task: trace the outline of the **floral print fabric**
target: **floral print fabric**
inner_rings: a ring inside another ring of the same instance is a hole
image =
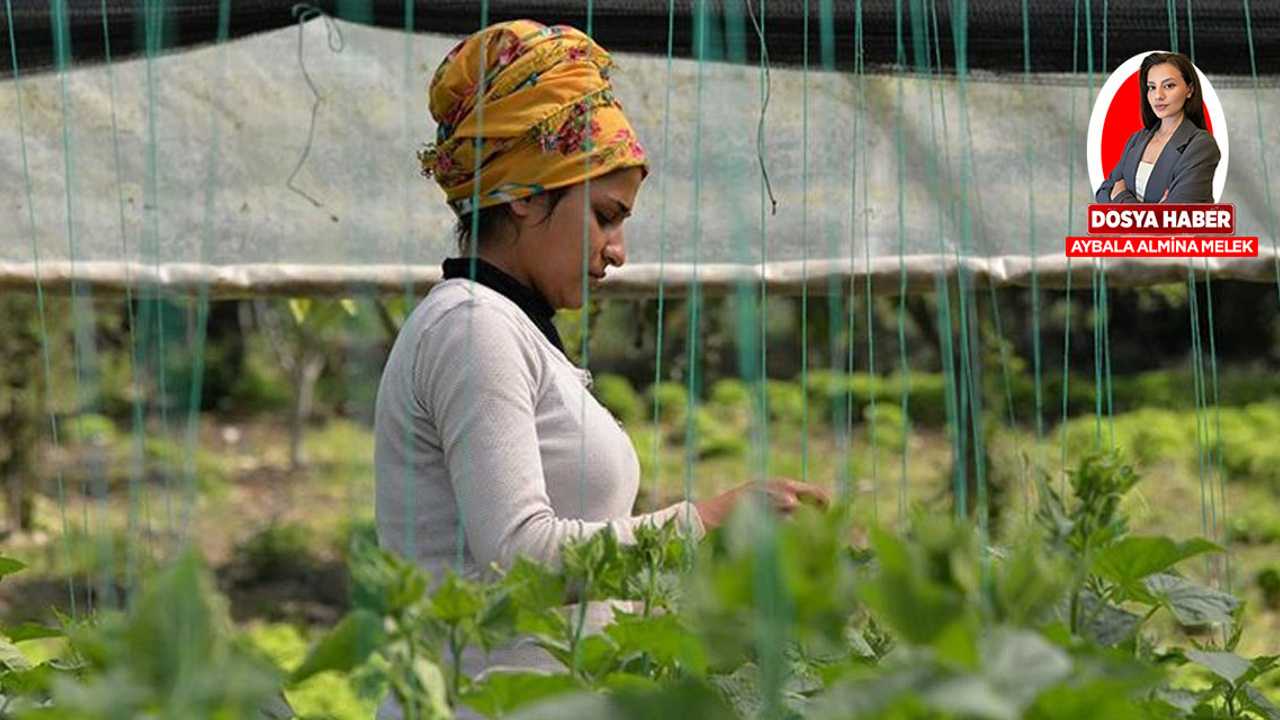
[[[496,24],[477,32],[454,48],[437,69],[429,91],[429,109],[437,124],[436,141],[418,154],[424,176],[435,178],[458,215],[587,180],[625,167],[647,167],[645,151],[614,96],[609,74],[613,66],[610,55],[582,32],[567,26],[546,26],[526,19]]]

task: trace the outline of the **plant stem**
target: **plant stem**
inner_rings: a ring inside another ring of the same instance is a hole
[[[459,641],[457,624],[453,624],[450,628],[449,638],[450,650],[453,661],[453,666],[451,674],[451,686],[450,691],[451,695],[450,699],[456,701],[460,694],[460,688],[462,676],[461,655],[463,649]]]

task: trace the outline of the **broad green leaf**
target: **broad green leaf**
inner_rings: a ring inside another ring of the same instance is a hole
[[[484,649],[489,650],[499,646],[513,638],[517,631],[518,609],[508,590],[502,589],[489,597],[478,621],[479,637],[480,643]]]
[[[1233,653],[1217,651],[1205,651],[1193,649],[1189,649],[1185,653],[1188,658],[1211,671],[1216,675],[1234,686],[1249,672],[1252,666],[1250,661]]]
[[[630,718],[615,703],[613,697],[591,692],[561,695],[542,700],[521,708],[509,716],[509,720],[622,720]]]
[[[529,672],[496,672],[488,674],[483,681],[461,697],[463,703],[488,717],[501,717],[521,707],[555,696],[579,690],[580,686],[571,676],[560,674],[553,675]]]
[[[351,317],[355,317],[358,313],[358,308],[356,302],[352,299],[348,298],[339,299],[339,305],[346,314]]]
[[[1016,720],[1020,718],[1017,703],[997,690],[987,678],[979,676],[959,676],[945,679],[931,685],[923,695],[927,703],[949,717],[960,717],[993,720]]]
[[[852,677],[838,683],[818,698],[808,716],[814,720],[848,720],[852,718],[878,718],[892,717],[888,710],[908,697],[918,704],[927,688],[936,680],[938,669],[925,658],[912,658],[910,662],[894,667],[882,667],[873,672],[867,671],[858,677]],[[922,713],[919,717],[934,717]]]
[[[22,562],[12,558],[0,556],[0,579],[23,570],[28,567]]]
[[[431,600],[431,612],[434,617],[443,622],[453,624],[476,618],[483,607],[482,591],[478,585],[463,580],[451,569],[446,575],[444,582],[436,589]]]
[[[901,540],[881,530],[873,529],[872,539],[880,564],[879,572],[871,581],[861,585],[862,600],[905,641],[926,645],[931,644],[945,633],[954,632],[951,627],[967,618],[963,598],[953,590],[931,580],[921,558],[914,556],[910,548]]]
[[[1183,560],[1205,553],[1222,551],[1220,546],[1202,538],[1196,538],[1180,543],[1163,536],[1130,536],[1098,550],[1093,558],[1092,571],[1099,576],[1116,584],[1128,591],[1134,589],[1143,578],[1168,570]]]
[[[1019,712],[1031,704],[1039,693],[1051,686],[1066,679],[1072,671],[1072,661],[1065,651],[1047,641],[1037,632],[996,627],[983,635],[979,643],[983,673],[1001,697],[1011,701]]]
[[[615,672],[604,677],[598,684],[601,688],[611,691],[626,691],[639,693],[648,692],[658,692],[662,686],[656,681],[644,676],[625,672]]]
[[[1179,623],[1189,626],[1195,626],[1216,623],[1231,625],[1240,602],[1234,596],[1213,588],[1200,585],[1175,575],[1162,573],[1145,578],[1143,582],[1147,591],[1169,609]]]
[[[14,645],[6,640],[0,639],[0,665],[10,671],[23,671],[30,670],[32,666],[30,661],[25,654]]]
[[[592,677],[601,677],[616,670],[620,661],[617,645],[608,636],[597,634],[590,634],[583,637],[579,642],[579,660],[582,670]]]
[[[1280,664],[1280,656],[1260,656],[1252,659],[1250,663],[1250,669],[1239,679],[1241,684],[1250,682],[1276,669]]]
[[[63,630],[57,628],[49,627],[33,623],[25,623],[22,625],[6,632],[11,642],[18,643],[33,640],[62,637],[64,636]]]
[[[386,641],[381,618],[368,610],[356,609],[346,615],[333,630],[311,652],[304,662],[290,675],[289,684],[295,685],[317,674],[328,671],[347,672],[360,665]]]
[[[1244,697],[1248,705],[1256,712],[1261,715],[1267,720],[1280,720],[1280,707],[1278,707],[1260,691],[1251,685],[1244,685]]]
[[[614,623],[605,628],[605,633],[617,643],[619,656],[626,657],[646,653],[659,665],[673,668],[678,664],[684,671],[699,675],[705,673],[707,661],[706,654],[696,635],[688,631],[680,624],[679,617],[674,614],[655,615],[648,618],[623,614],[618,616]]]
[[[1080,630],[1083,636],[1102,646],[1112,647],[1125,642],[1134,637],[1142,618],[1138,615],[1100,600],[1095,596],[1087,592],[1080,595],[1080,612],[1084,623]]]
[[[448,702],[448,694],[446,680],[440,667],[426,658],[417,656],[413,666],[413,671],[417,686],[425,690],[425,698],[421,697],[421,692],[417,697],[419,707],[426,711],[425,718],[451,718],[452,714]]]

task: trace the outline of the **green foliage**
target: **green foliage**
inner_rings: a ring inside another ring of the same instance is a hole
[[[694,419],[699,458],[706,459],[720,457],[743,457],[750,448],[745,425],[736,425],[728,422],[709,408],[701,407],[695,411]]]
[[[370,668],[360,667],[347,674],[335,673],[321,673],[291,687],[286,693],[287,700],[300,718],[328,718],[332,720],[362,720],[373,716],[386,688],[376,677]],[[245,630],[246,641],[258,652],[263,654],[287,673],[296,670],[305,659],[308,649],[307,639],[296,626],[285,623],[254,623]]]
[[[1268,566],[1258,571],[1255,577],[1255,584],[1262,593],[1263,604],[1270,612],[1280,610],[1280,569],[1275,566]]]
[[[900,405],[893,403],[873,405],[869,405],[864,408],[863,415],[866,427],[864,428],[866,442],[873,447],[893,452],[900,452],[907,442],[909,429],[906,417],[902,413]]]
[[[684,424],[688,413],[689,401],[688,391],[684,384],[675,382],[665,381],[650,386],[645,395],[646,404],[651,411],[656,401],[658,408],[658,417],[661,422],[679,426]]]
[[[802,419],[806,402],[803,390],[797,383],[773,379],[766,381],[767,408],[770,420],[798,425]]]
[[[130,717],[201,718],[250,718],[279,703],[276,693],[280,677],[274,667],[242,648],[231,628],[224,601],[213,594],[211,582],[194,553],[189,551],[148,580],[126,615],[100,615],[96,624],[71,629],[70,635],[75,654],[74,679],[65,673],[52,681],[50,707],[30,713],[28,717],[88,720]]]
[[[90,444],[102,446],[115,444],[119,439],[119,432],[114,422],[104,415],[92,413],[83,413],[73,418],[69,418],[63,422],[60,428],[60,440],[73,444]]]
[[[593,379],[592,392],[600,403],[624,423],[631,423],[645,418],[647,408],[628,380],[622,376],[611,374],[601,374]]]
[[[313,534],[304,526],[295,522],[277,522],[273,521],[252,534],[236,547],[232,563],[233,573],[237,581],[246,584],[270,583],[303,576],[312,568],[315,562],[312,552]]]
[[[225,489],[228,479],[228,472],[222,461],[213,453],[202,446],[190,446],[186,441],[150,435],[143,440],[143,451],[149,471],[157,476],[170,478],[176,482],[184,480],[189,472],[193,472],[196,486],[205,492],[219,492]]]
[[[294,636],[286,678],[239,649],[196,564],[185,558],[156,577],[125,620],[110,618],[91,633],[76,632],[79,676],[49,679],[43,696],[27,685],[15,691],[28,704],[50,698],[54,705],[35,717],[130,717],[146,712],[167,717],[253,717],[280,681],[299,702],[319,683],[345,690],[388,688],[412,718],[446,718],[462,705],[493,716],[535,718],[723,717],[1072,719],[1077,718],[1273,718],[1263,684],[1278,658],[1240,656],[1241,604],[1235,597],[1179,574],[1180,565],[1220,549],[1208,541],[1130,534],[1121,501],[1139,480],[1131,465],[1113,455],[1084,459],[1069,475],[1070,494],[1056,494],[1042,476],[1036,522],[994,545],[967,522],[920,515],[898,533],[872,527],[870,552],[849,549],[850,520],[844,511],[822,512],[806,507],[782,523],[763,502],[745,501],[727,522],[696,546],[673,524],[637,526],[633,543],[623,543],[608,529],[563,545],[556,570],[524,559],[480,582],[447,571],[435,581],[401,558],[379,550],[364,531],[351,534],[352,610],[303,656]],[[560,672],[494,671],[474,679],[461,670],[463,652],[492,652],[521,635],[559,662]],[[632,600],[601,633],[586,633],[584,602]],[[25,664],[10,648],[40,630],[19,628],[0,650],[15,668]],[[1203,641],[1189,643],[1178,628],[1204,628]],[[20,565],[0,559],[0,575]],[[1196,687],[1182,683],[1189,675],[1204,681]]]

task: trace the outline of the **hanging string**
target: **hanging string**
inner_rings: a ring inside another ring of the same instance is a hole
[[[70,32],[67,7],[64,0],[55,0],[51,5],[54,30],[55,61],[58,76],[63,176],[65,180],[63,202],[66,213],[66,227],[69,262],[73,269],[79,256],[79,247],[75,217],[76,198],[75,185],[78,175],[75,168],[72,135],[73,121],[67,69],[71,63]],[[86,300],[87,288],[78,281],[72,283],[72,296],[70,309],[72,325],[72,363],[77,412],[76,425],[78,430],[83,429],[83,413],[91,411],[96,405],[91,385],[95,364],[92,299]],[[93,613],[93,576],[96,571],[88,508],[91,472],[81,476],[81,526],[85,559],[85,610]],[[66,503],[66,497],[60,497],[60,503]]]
[[[855,200],[860,187],[865,282],[864,305],[866,316],[868,357],[867,374],[870,381],[869,394],[869,434],[871,465],[871,487],[872,523],[879,523],[879,453],[877,407],[877,379],[875,359],[874,318],[872,289],[869,184],[869,153],[863,152],[857,156],[862,162],[862,183],[857,182],[857,162],[852,166],[851,200]],[[863,29],[862,0],[856,0],[855,33],[855,68],[857,108],[855,113],[854,148],[866,148],[867,119],[865,56]],[[851,375],[856,363],[853,307],[849,321],[849,368]],[[852,265],[856,240],[857,201],[851,203],[850,261]],[[846,422],[852,425],[854,395],[851,388],[846,405]]]
[[[757,153],[759,165],[768,196],[771,204],[771,214],[776,215],[778,203],[773,194],[765,157],[765,135],[764,126],[771,95],[771,87],[770,64],[766,39],[762,20],[757,20],[751,0],[743,0],[753,27],[758,36],[761,59],[761,65],[764,75],[764,91],[762,104],[757,126]],[[806,12],[806,29],[807,27],[807,10]],[[807,57],[807,43],[805,51]],[[763,13],[763,0],[761,0]]]
[[[5,6],[14,93],[17,113],[27,212],[28,233],[33,259],[43,375],[43,399],[49,415],[50,434],[55,453],[60,453],[59,425],[52,393],[53,379],[49,335],[49,325],[41,269],[41,254],[37,240],[29,154],[27,144],[24,95],[18,58],[12,0],[5,0]],[[59,502],[62,537],[69,537],[69,527],[66,511],[66,489],[61,463],[55,463],[54,471]],[[69,572],[67,579],[70,615],[74,619],[78,619],[75,576]],[[71,543],[64,543],[64,551],[68,566],[72,564]]]
[[[188,416],[184,475],[185,479],[185,494],[180,535],[184,544],[190,540],[191,511],[196,503],[196,460],[199,447],[199,423],[205,364],[209,308],[209,289],[207,281],[201,280],[197,292],[195,330],[196,334],[192,356],[194,364],[188,398]],[[222,132],[222,114],[215,104],[210,110],[210,136],[204,192],[204,219],[202,224],[200,250],[202,263],[209,263],[209,247],[213,241],[215,220],[217,213],[218,162],[220,155]],[[214,98],[225,99],[227,67],[227,40],[229,36],[230,12],[230,0],[220,0],[216,43],[218,48],[216,76],[213,82]]]
[[[1273,254],[1273,263],[1278,302],[1280,299],[1280,249],[1277,245],[1280,240],[1280,228],[1278,224],[1277,212],[1273,205],[1273,199],[1266,150],[1268,146],[1265,139],[1260,99],[1260,92],[1257,65],[1256,49],[1254,41],[1250,0],[1243,0],[1246,35],[1249,51],[1251,80],[1253,91],[1255,124],[1259,145],[1259,159],[1263,180],[1263,195],[1265,202]],[[1228,565],[1228,577],[1230,572]]]
[[[650,467],[652,473],[651,496],[656,510],[661,487],[662,465],[660,460],[664,437],[660,427],[662,393],[657,391],[662,380],[665,335],[666,293],[666,258],[668,227],[668,179],[669,175],[671,111],[672,105],[675,0],[668,0],[665,98],[664,102],[662,144],[662,172],[660,179],[659,255],[658,264],[659,271],[657,295],[655,355],[655,365],[653,385],[653,405]],[[686,495],[686,502],[691,499]]]
[[[801,362],[801,481],[808,481],[808,429],[809,390],[808,375],[808,329],[809,325],[808,304],[808,235],[809,213],[809,6],[809,0],[805,0],[803,6],[804,15],[803,24],[802,117],[802,201],[801,234],[801,345],[800,350]],[[774,207],[776,213],[776,201]]]
[[[298,24],[297,60],[304,79],[313,97],[306,142],[299,158],[287,180],[286,185],[291,191],[305,199],[317,208],[323,208],[325,204],[295,184],[295,179],[305,164],[312,149],[319,110],[326,100],[312,79],[305,63],[304,46],[306,22],[319,16],[325,24],[328,47],[332,53],[339,54],[344,50],[345,44],[341,31],[331,16],[319,7],[306,3],[300,3],[293,6],[292,13]],[[338,222],[338,216],[330,214],[331,221]]]
[[[128,359],[132,390],[131,407],[131,435],[133,439],[128,480],[131,495],[136,495],[138,486],[143,482],[145,451],[144,392],[141,373],[142,366],[136,316],[131,256],[126,228],[124,186],[119,138],[120,134],[117,109],[116,85],[106,0],[100,3],[112,142],[112,148],[121,251],[120,257],[124,259],[124,276],[125,309],[129,346]],[[115,544],[107,542],[102,565],[107,569],[103,574],[99,595],[114,600],[114,593],[108,592],[107,583],[115,567]],[[107,500],[107,489],[104,482],[97,492],[97,501],[102,504]],[[137,542],[132,536],[129,542]]]

